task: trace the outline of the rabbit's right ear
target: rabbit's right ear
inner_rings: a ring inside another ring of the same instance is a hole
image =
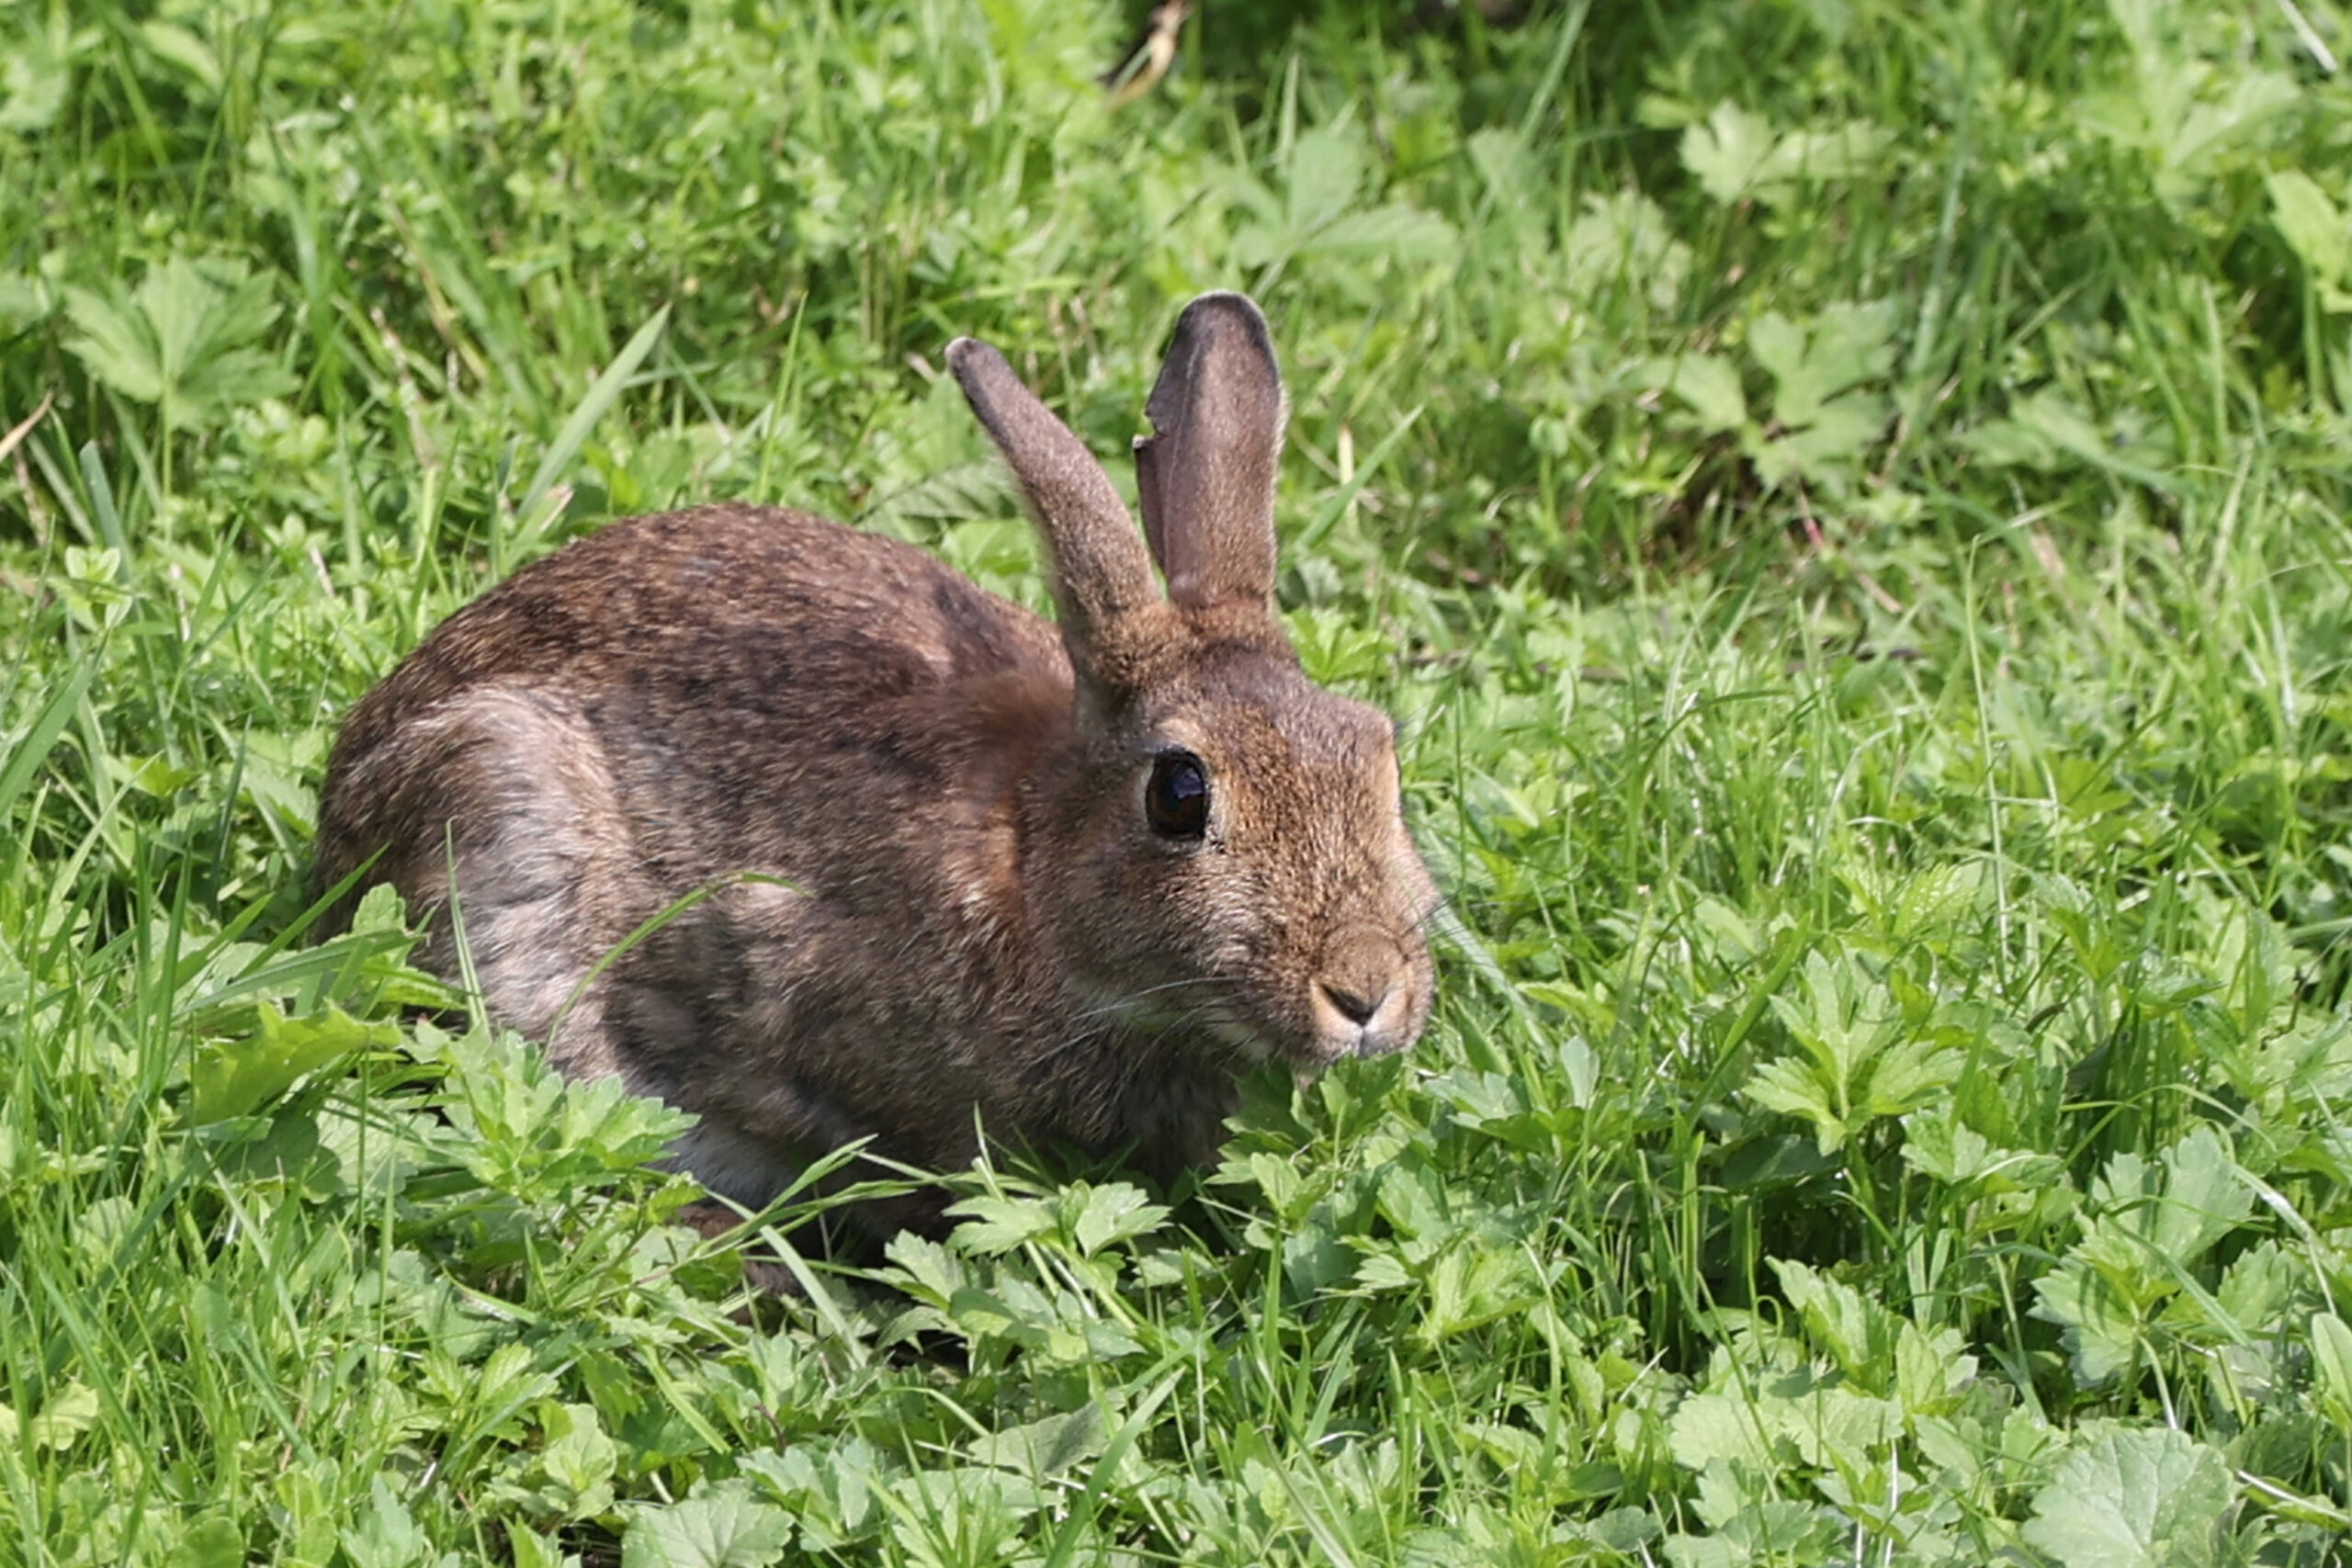
[[[1114,682],[1120,678],[1124,652],[1165,608],[1144,542],[1106,472],[1076,435],[1023,384],[997,349],[967,336],[948,344],[945,357],[968,402],[1010,467],[1052,557],[1053,582],[1063,637],[1078,671]]]
[[[1276,476],[1286,420],[1285,396],[1265,319],[1252,300],[1238,292],[1212,292],[1196,297],[1184,310],[1146,411],[1156,434],[1135,442],[1135,454],[1146,534],[1167,579],[1170,597],[1182,610],[1234,605],[1272,615],[1277,556],[1273,517]]]

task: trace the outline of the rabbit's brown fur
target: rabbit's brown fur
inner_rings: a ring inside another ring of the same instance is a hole
[[[1240,296],[1210,295],[1188,309],[1148,411],[1160,434],[1136,446],[1149,551],[1098,463],[983,344],[951,344],[949,363],[1013,472],[1049,546],[1060,628],[984,592],[915,548],[791,512],[726,504],[614,525],[525,570],[446,622],[349,716],[322,796],[318,875],[329,886],[381,851],[369,874],[436,911],[424,961],[455,975],[461,934],[488,1005],[576,1076],[616,1075],[701,1117],[677,1157],[713,1189],[757,1203],[809,1157],[869,1134],[878,1154],[939,1168],[974,1154],[975,1108],[990,1132],[1103,1148],[1132,1143],[1161,1168],[1211,1154],[1239,1063],[1270,1056],[1301,1066],[1410,1044],[1428,1016],[1432,976],[1420,929],[1436,896],[1402,825],[1388,720],[1305,679],[1273,614],[1272,486],[1283,404],[1261,317]],[[1206,780],[1201,831],[1171,836],[1146,802],[1168,768]],[[673,900],[714,890],[587,979],[605,956]]]

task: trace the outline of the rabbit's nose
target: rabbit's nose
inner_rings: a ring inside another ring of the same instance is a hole
[[[1389,988],[1385,982],[1379,982],[1376,988],[1366,987],[1359,989],[1354,984],[1327,979],[1317,982],[1323,996],[1346,1020],[1359,1026],[1368,1024],[1386,997]]]
[[[1397,945],[1374,932],[1347,936],[1328,952],[1315,979],[1314,991],[1329,1048],[1349,1053],[1377,1052],[1389,1048],[1385,1037],[1394,1032],[1394,1016],[1408,1007],[1408,971]]]

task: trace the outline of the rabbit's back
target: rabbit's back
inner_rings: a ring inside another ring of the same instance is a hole
[[[981,590],[913,547],[785,509],[715,506],[616,523],[533,564],[454,615],[352,712],[341,750],[363,753],[423,709],[488,680],[571,693],[605,705],[601,729],[643,728],[648,740],[666,734],[712,765],[730,759],[703,742],[772,740],[778,726],[791,734],[932,688],[1012,671],[1043,672],[1068,688],[1068,663],[1058,640],[1040,618]]]
[[[352,712],[331,767],[322,825],[322,848],[373,852],[364,818],[386,817],[382,795],[351,788],[342,776],[362,766],[403,773],[403,735],[494,690],[562,712],[603,746],[626,812],[665,860],[692,874],[741,866],[753,847],[774,866],[792,832],[757,804],[814,788],[833,812],[898,816],[937,795],[962,752],[976,704],[1049,715],[1068,705],[1069,675],[1061,645],[1043,620],[981,590],[914,547],[781,509],[719,506],[617,523],[528,567],[453,615]]]

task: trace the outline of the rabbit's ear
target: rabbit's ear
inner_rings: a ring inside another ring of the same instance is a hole
[[[1053,584],[1065,643],[1080,671],[1118,663],[1117,647],[1163,604],[1143,541],[1106,472],[1076,435],[1025,387],[996,349],[972,338],[958,338],[945,350],[948,363],[972,409],[1006,460],[1035,519],[1052,558]]]
[[[1236,292],[1204,293],[1184,309],[1146,412],[1157,434],[1136,441],[1135,450],[1145,529],[1174,604],[1186,610],[1232,603],[1263,607],[1271,615],[1277,562],[1272,517],[1276,475],[1286,416],[1283,390],[1265,320],[1253,301]]]

